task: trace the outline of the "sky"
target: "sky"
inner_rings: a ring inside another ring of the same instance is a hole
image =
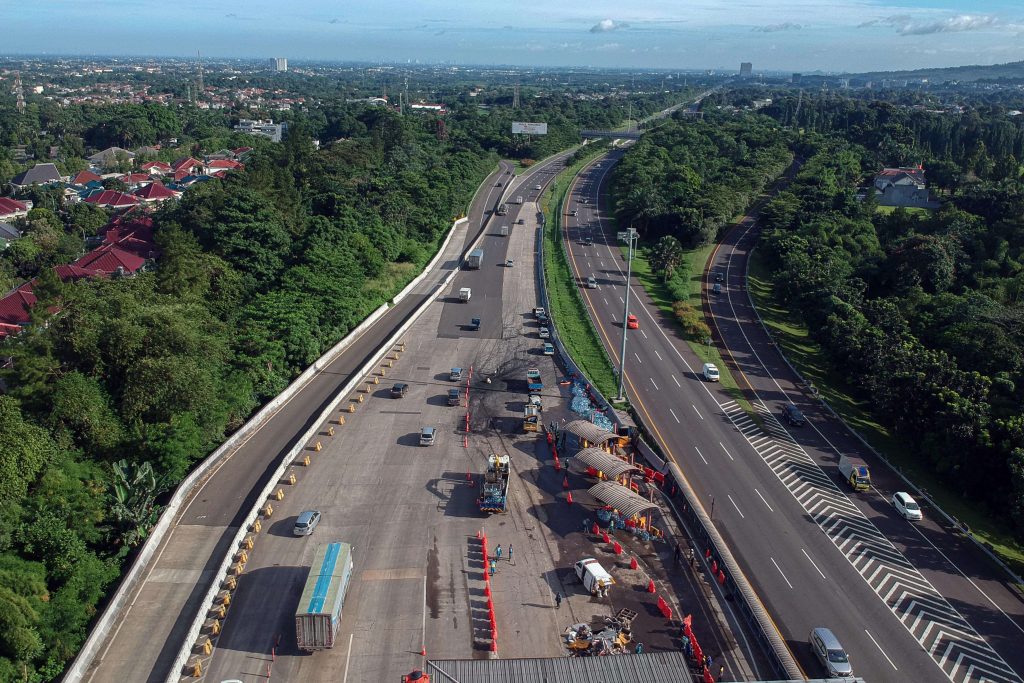
[[[741,61],[753,62],[754,70],[855,72],[1024,61],[1024,3],[1019,0],[675,0],[348,0],[177,0],[173,3],[147,0],[0,0],[0,54],[51,54],[192,56],[198,50],[208,57],[282,57],[319,60],[684,69],[737,69]]]

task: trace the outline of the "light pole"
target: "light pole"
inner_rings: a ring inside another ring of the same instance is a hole
[[[619,375],[618,393],[616,401],[621,403],[624,399],[624,379],[627,333],[629,309],[631,266],[638,234],[632,226],[628,230],[617,232],[618,240],[627,242],[628,246],[627,271],[626,277],[624,303],[624,309],[622,323],[622,337],[621,341]]]

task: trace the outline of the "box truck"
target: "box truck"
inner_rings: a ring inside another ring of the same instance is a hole
[[[299,649],[310,652],[333,647],[340,623],[345,596],[352,578],[353,568],[352,546],[344,542],[333,542],[317,548],[295,617],[297,643]]]

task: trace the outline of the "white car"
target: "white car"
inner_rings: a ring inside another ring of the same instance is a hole
[[[907,492],[898,492],[893,495],[892,501],[894,506],[899,514],[908,520],[921,520],[923,516],[920,506],[916,502]]]
[[[539,337],[542,339],[550,339],[550,332],[549,327],[543,326],[539,330]]]

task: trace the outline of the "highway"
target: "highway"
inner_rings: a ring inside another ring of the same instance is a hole
[[[794,386],[780,369],[784,365],[764,339],[757,338],[748,305],[744,308],[742,260],[753,236],[739,228],[716,255],[716,268],[726,268],[726,296],[710,304],[726,342],[755,388],[756,421],[719,386],[700,380],[702,362],[676,332],[677,324],[655,307],[641,287],[632,286],[630,311],[639,317],[640,329],[630,331],[626,357],[626,387],[629,398],[660,447],[681,468],[728,543],[800,665],[811,676],[823,675],[806,642],[811,628],[825,625],[835,632],[849,652],[855,674],[869,680],[1019,681],[1024,665],[1021,624],[1021,605],[970,547],[929,520],[916,527],[894,515],[885,495],[848,496],[834,470],[837,457],[824,438],[855,452],[848,440],[832,439],[842,431],[804,397],[797,401],[810,417],[814,427],[787,431],[775,417],[785,388]],[[609,356],[618,364],[626,268],[613,226],[602,210],[600,188],[623,151],[617,150],[589,165],[573,185],[563,218],[571,268]],[[882,475],[878,486],[888,494],[891,478]],[[582,286],[591,275],[598,281],[596,290]],[[581,244],[584,232],[595,238],[592,247]],[[751,338],[756,354],[742,344]]]
[[[218,565],[241,522],[240,516],[250,509],[283,455],[289,450],[339,388],[346,384],[351,376],[435,289],[438,281],[458,265],[458,256],[476,237],[510,179],[511,164],[505,162],[484,182],[470,206],[469,221],[451,243],[451,257],[439,260],[436,271],[423,280],[420,287],[395,306],[248,439],[199,486],[162,543],[150,568],[118,619],[118,623],[84,680],[89,681],[162,681],[170,673],[169,669],[212,576],[212,569]]]
[[[516,566],[501,567],[494,581],[501,656],[557,656],[563,653],[555,634],[563,628],[551,601],[560,586],[544,520],[551,505],[538,483],[544,442],[520,429],[527,365],[540,367],[546,380],[545,415],[558,411],[561,400],[554,363],[542,354],[529,311],[537,304],[532,273],[538,185],[545,186],[561,164],[561,158],[538,166],[516,178],[512,196],[524,195],[524,206],[510,205],[510,215],[491,219],[480,245],[485,255],[480,270],[462,270],[448,288],[434,293],[434,302],[405,335],[406,350],[383,382],[316,458],[308,475],[297,466],[298,482],[280,504],[268,532],[253,551],[205,676],[208,681],[274,679],[312,681],[391,681],[422,665],[421,647],[432,657],[467,658],[485,655],[482,575],[474,563],[475,534],[482,526],[494,544],[516,542]],[[347,598],[336,648],[311,655],[296,650],[293,615],[316,543],[341,539],[354,544],[355,576]],[[510,514],[484,519],[476,509],[477,488],[466,479],[479,476],[492,452],[509,452],[518,475]],[[466,408],[447,406],[446,390],[467,385],[448,381],[450,367],[472,368],[470,395],[471,432],[464,443]],[[296,538],[291,535],[296,514],[311,507],[322,511],[324,520],[312,537]],[[419,447],[418,430],[429,424],[440,431],[435,446]],[[395,381],[410,384],[408,396],[391,399],[387,388]],[[466,328],[472,316],[483,319],[479,332]],[[458,301],[459,288],[472,289],[469,303]],[[502,224],[512,227],[509,237],[499,236]],[[507,428],[489,429],[497,421]],[[521,208],[524,225],[516,224]]]

